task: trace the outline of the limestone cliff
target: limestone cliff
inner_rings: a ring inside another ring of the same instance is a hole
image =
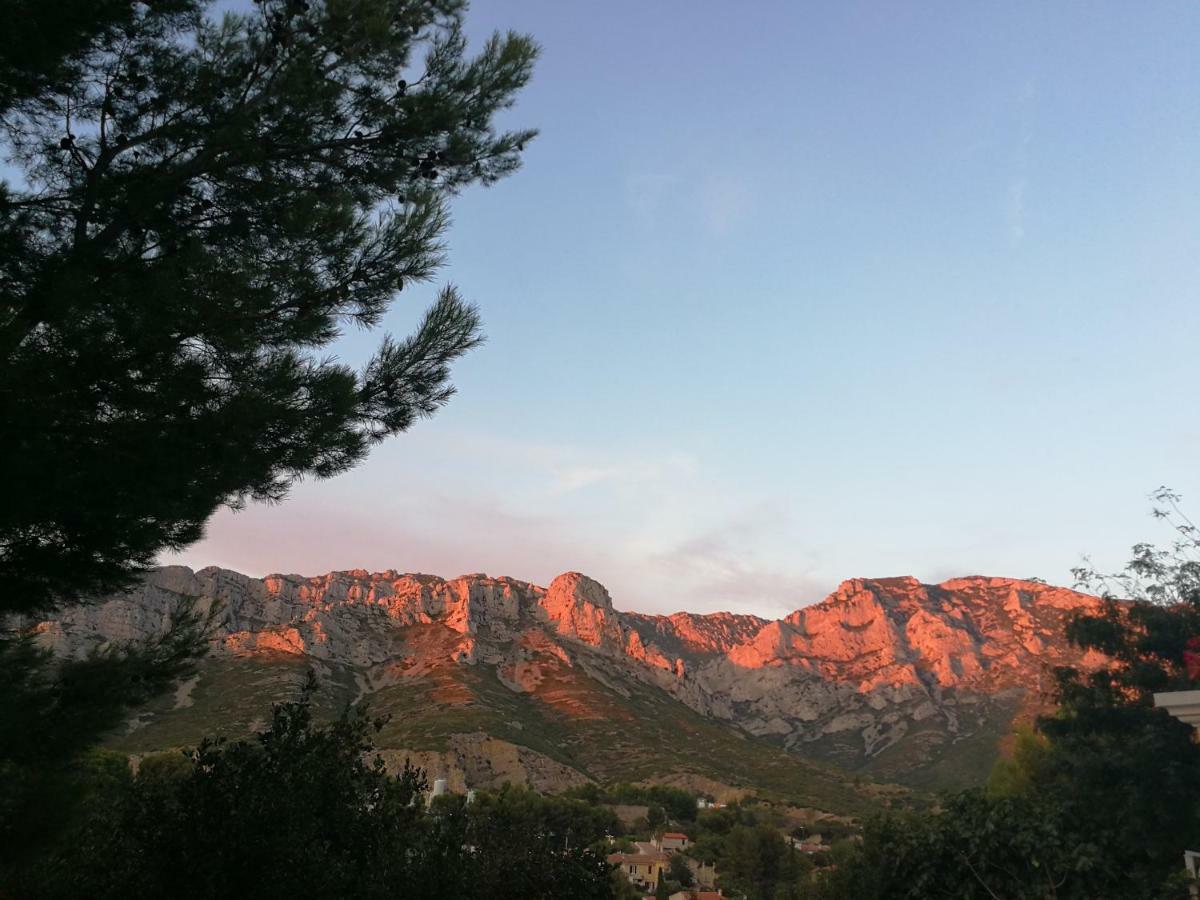
[[[928,586],[908,577],[848,580],[827,598],[776,621],[726,613],[659,616],[617,611],[605,587],[578,572],[561,575],[546,588],[513,579],[474,574],[448,580],[428,575],[351,570],[310,577],[276,574],[260,580],[217,568],[166,567],[155,572],[133,593],[78,607],[37,625],[45,642],[59,652],[78,655],[109,641],[131,640],[163,631],[180,596],[195,596],[203,609],[220,603],[219,625],[213,639],[214,660],[281,656],[340,667],[358,699],[400,684],[429,683],[461,705],[505,705],[503,694],[463,702],[460,673],[490,674],[508,693],[538,697],[539,702],[575,717],[615,715],[605,703],[550,689],[568,676],[601,685],[609,698],[629,695],[632,681],[665,692],[701,714],[798,752],[897,777],[935,762],[958,745],[979,744],[985,754],[1019,708],[1035,706],[1055,664],[1094,665],[1064,640],[1066,618],[1099,602],[1076,592],[1029,581],[971,576]]]

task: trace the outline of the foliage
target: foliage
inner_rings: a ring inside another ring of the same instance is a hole
[[[716,862],[719,874],[718,883],[726,893],[735,896],[743,896],[750,900],[773,900],[806,883],[812,866],[808,858],[794,849],[777,828],[766,824],[751,826],[738,824],[732,827],[724,838]]]
[[[359,462],[374,444],[438,410],[450,398],[449,364],[480,342],[478,313],[447,286],[407,339],[386,338],[360,370],[318,355],[345,327],[377,327],[401,287],[430,278],[439,265],[449,197],[472,183],[489,184],[515,170],[529,131],[499,133],[492,122],[528,80],[537,48],[523,35],[494,36],[473,57],[466,53],[463,0],[262,0],[251,13],[206,18],[206,0],[64,5],[64,32],[21,48],[26,29],[42,33],[61,5],[17,3],[37,13],[23,22],[18,9],[0,46],[0,70],[26,74],[1,98],[4,148],[21,180],[0,190],[0,420],[21,425],[0,447],[7,494],[0,510],[0,611],[35,611],[73,597],[120,589],[162,552],[193,542],[217,506],[280,500],[298,477],[332,477]]]
[[[466,812],[457,839],[477,849],[472,858],[471,879],[480,886],[492,886],[481,895],[508,898],[576,896],[585,897],[610,896],[596,885],[603,882],[607,891],[606,835],[620,828],[613,812],[575,800],[544,796],[528,789],[507,786],[496,793],[481,792],[473,804],[463,806]]]
[[[1200,749],[1191,726],[1154,707],[1154,692],[1191,689],[1195,679],[1189,669],[1190,644],[1200,638],[1200,533],[1179,507],[1179,496],[1164,487],[1153,493],[1155,515],[1178,533],[1175,542],[1164,551],[1139,543],[1124,571],[1104,576],[1089,568],[1076,571],[1082,586],[1104,592],[1104,604],[1096,614],[1080,614],[1068,627],[1068,635],[1079,647],[1104,653],[1112,662],[1090,673],[1063,668],[1057,672],[1060,712],[1038,723],[1052,750],[1039,761],[1031,789],[1056,798],[1080,829],[1086,829],[1128,877],[1150,887],[1178,870],[1183,851],[1200,846]]]
[[[428,785],[423,773],[408,766],[394,777],[372,753],[372,734],[382,724],[355,708],[327,726],[316,726],[311,717],[312,682],[298,702],[275,706],[271,727],[248,742],[207,741],[172,763],[167,756],[146,760],[133,779],[124,765],[106,775],[105,804],[94,804],[57,845],[4,876],[25,897],[169,896],[182,898],[253,897],[396,897],[597,898],[610,896],[609,870],[601,855],[584,844],[602,826],[603,812],[579,825],[574,804],[512,790],[482,796],[473,805],[454,797],[426,811],[422,795]]]
[[[1160,549],[1144,543],[1134,546],[1132,558],[1123,571],[1111,574],[1099,573],[1089,566],[1074,570],[1080,586],[1102,595],[1104,603],[1099,613],[1078,615],[1068,626],[1068,637],[1079,646],[1101,652],[1115,663],[1088,674],[1066,669],[1059,671],[1060,690],[1067,706],[1091,709],[1119,706],[1152,706],[1152,692],[1190,688],[1193,678],[1188,671],[1189,642],[1200,637],[1200,533],[1178,507],[1179,496],[1162,487],[1154,493],[1156,517],[1166,521],[1179,535],[1170,548]]]
[[[695,821],[697,813],[697,795],[682,789],[663,785],[637,785],[621,782],[604,787],[594,783],[568,790],[564,795],[583,799],[595,804],[643,805],[658,810],[657,819],[652,825],[660,825],[666,822],[683,823]]]
[[[58,84],[68,83],[80,77],[79,62],[102,41],[111,40],[120,27],[129,23],[136,14],[135,6],[124,0],[60,0],[52,5],[33,0],[7,0],[3,7],[5,26],[0,32],[0,116],[20,98],[27,98]],[[161,8],[172,4],[160,1],[155,4]]]
[[[1164,485],[1150,494],[1153,517],[1168,525],[1177,535],[1169,546],[1162,548],[1149,543],[1138,543],[1132,549],[1131,558],[1123,570],[1113,573],[1098,572],[1090,563],[1072,570],[1080,587],[1102,596],[1148,603],[1164,608],[1178,608],[1200,602],[1200,530],[1181,508],[1181,496]]]
[[[614,900],[643,900],[644,894],[633,885],[625,875],[615,867],[610,874],[610,886]]]
[[[1050,750],[1048,741],[1029,724],[1021,724],[1015,730],[1013,748],[1010,756],[997,759],[987,781],[986,792],[990,797],[1003,797],[1027,794],[1032,790],[1036,778],[1045,771]]]
[[[114,727],[127,706],[140,704],[162,692],[175,681],[193,673],[197,657],[204,650],[218,607],[202,612],[189,597],[175,606],[168,629],[161,635],[143,642],[116,643],[104,646],[84,658],[61,660],[37,645],[33,633],[16,633],[0,639],[0,730],[0,759],[21,763],[65,759],[93,743],[98,736]]]
[[[660,830],[667,822],[667,817],[663,807],[656,805],[651,805],[648,809],[646,820],[650,829],[656,831]]]
[[[1100,849],[1076,831],[1073,837],[1064,837],[1065,820],[1060,810],[1033,797],[1020,796],[991,799],[978,791],[968,791],[951,798],[943,811],[935,815],[893,815],[872,820],[865,829],[862,845],[856,848],[840,847],[836,867],[818,880],[817,896],[830,900],[845,898],[874,898],[890,900],[1004,898],[1088,898],[1116,896],[1105,889],[1111,882],[1096,871],[1105,864]]]
[[[687,865],[686,858],[683,854],[676,853],[671,856],[668,867],[669,877],[671,881],[678,884],[683,888],[691,888],[695,880],[691,868]]]

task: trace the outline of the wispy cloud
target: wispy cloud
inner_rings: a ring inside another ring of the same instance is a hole
[[[811,574],[816,564],[816,555],[793,546],[787,554],[788,564],[780,564],[779,545],[787,545],[791,519],[778,504],[767,500],[717,525],[690,535],[664,550],[646,557],[646,565],[664,577],[685,587],[686,593],[700,608],[715,608],[754,612],[761,615],[783,616],[797,608],[822,598],[831,587],[825,580]]]
[[[497,466],[511,470],[523,485],[529,485],[540,494],[559,496],[573,494],[593,487],[648,488],[656,484],[687,481],[696,477],[701,471],[701,462],[694,454],[676,449],[644,448],[619,454],[586,446],[527,440],[505,439],[484,435],[443,432],[438,438],[427,439],[431,450],[444,457],[449,456],[472,461],[471,471],[484,471],[493,475]]]
[[[640,486],[675,478],[693,478],[700,470],[699,462],[689,454],[673,453],[659,459],[631,459],[609,462],[572,462],[565,460],[550,466],[555,482],[555,489],[561,493],[568,493],[600,485]]]
[[[1004,205],[1004,215],[1009,241],[1017,245],[1024,240],[1026,232],[1026,215],[1028,184],[1027,175],[1030,149],[1033,135],[1033,115],[1037,98],[1037,84],[1035,79],[1031,78],[1025,82],[1017,101],[1018,129],[1017,145],[1014,152],[1013,173],[1009,178]]]

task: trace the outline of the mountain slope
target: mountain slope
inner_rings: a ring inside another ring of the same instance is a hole
[[[513,579],[471,575],[447,581],[434,576],[350,571],[309,578],[276,575],[259,580],[215,568],[196,571],[171,566],[153,573],[133,595],[74,609],[38,626],[49,646],[79,654],[106,641],[136,638],[162,631],[181,595],[222,604],[221,623],[198,680],[139,712],[112,745],[133,752],[194,743],[204,733],[243,734],[264,720],[271,700],[289,695],[309,664],[319,669],[328,711],[365,697],[376,712],[392,714],[380,742],[395,755],[409,752],[466,784],[525,780],[550,789],[583,779],[638,780],[678,775],[764,789],[803,803],[848,813],[872,805],[872,793],[810,757],[887,779],[937,787],[980,780],[1015,715],[1038,705],[1038,683],[1055,663],[1091,665],[1061,637],[1065,617],[1096,604],[1095,598],[1033,582],[970,577],[931,587],[910,578],[847,581],[825,601],[775,621],[731,614],[652,616],[617,611],[601,584],[572,572],[543,588]]]

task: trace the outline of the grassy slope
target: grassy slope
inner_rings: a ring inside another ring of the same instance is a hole
[[[1023,698],[1016,692],[979,699],[979,708],[961,707],[961,732],[957,735],[949,734],[940,718],[935,717],[913,726],[902,741],[863,761],[856,733],[832,735],[822,740],[800,745],[801,752],[832,760],[849,770],[883,782],[895,782],[920,790],[931,791],[954,790],[982,785],[1000,754],[1003,741],[1012,731],[1014,721],[1022,709]]]
[[[852,776],[828,766],[804,760],[717,721],[704,718],[664,692],[608,668],[605,678],[613,688],[574,667],[552,660],[542,665],[543,680],[531,692],[518,692],[503,684],[492,666],[445,663],[417,678],[407,678],[367,695],[372,714],[392,716],[377,740],[381,749],[445,750],[452,734],[480,732],[527,747],[602,782],[655,780],[686,772],[804,805],[848,815],[864,815],[879,808],[870,786],[856,787]],[[111,748],[132,753],[195,745],[204,735],[245,736],[268,721],[271,701],[295,697],[309,662],[302,658],[281,655],[206,660],[185,705],[178,706],[175,695],[166,695],[139,712],[140,728],[110,737]],[[318,704],[325,715],[333,715],[358,695],[353,670],[324,668]]]
[[[299,695],[309,664],[304,658],[283,654],[264,656],[211,659],[201,662],[199,677],[194,685],[159,697],[136,712],[129,722],[138,726],[109,736],[106,746],[119,751],[131,753],[194,746],[204,737],[240,738],[264,727],[270,720],[272,702],[294,699]],[[321,672],[322,686],[316,705],[321,715],[334,716],[353,696],[353,677],[346,670],[325,669]],[[186,699],[180,702],[178,694],[186,694]]]
[[[932,791],[961,789],[982,786],[1000,754],[1001,743],[1011,732],[1020,704],[1020,697],[997,697],[989,700],[989,716],[981,723],[977,723],[971,732],[952,741],[943,741],[930,748],[927,760],[920,766],[901,755],[890,757],[888,753],[899,748],[890,748],[871,760],[862,770],[875,778],[896,780],[915,788]]]

